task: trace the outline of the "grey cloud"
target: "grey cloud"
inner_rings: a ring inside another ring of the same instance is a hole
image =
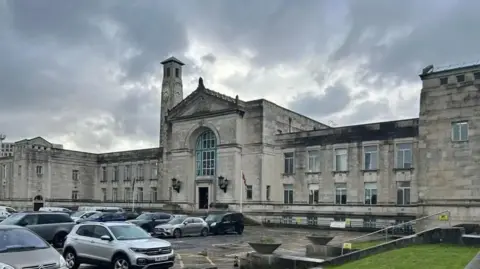
[[[353,114],[339,118],[342,125],[349,125],[367,123],[387,120],[391,120],[398,119],[392,114],[388,100],[383,99],[378,101],[365,101],[355,106]]]
[[[211,53],[207,54],[201,57],[202,62],[207,63],[213,64],[215,63],[217,59],[216,56]]]
[[[313,92],[310,92],[299,95],[292,101],[289,103],[289,107],[294,110],[303,114],[319,118],[322,117],[339,112],[345,109],[351,100],[348,88],[341,84],[336,85],[327,88],[323,94],[319,95]]]

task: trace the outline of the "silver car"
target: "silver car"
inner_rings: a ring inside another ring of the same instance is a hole
[[[69,269],[76,269],[82,264],[87,264],[109,267],[116,269],[143,268],[169,268],[173,266],[175,261],[175,255],[170,242],[152,237],[145,231],[134,224],[123,222],[107,222],[103,223],[95,222],[90,222],[76,225],[66,239],[63,252],[67,265]]]
[[[26,228],[13,225],[0,225],[0,268],[7,269],[38,268],[43,268],[48,269],[52,268],[67,269],[66,262],[62,256],[54,248],[38,235]]]
[[[209,227],[207,223],[201,218],[197,217],[193,217],[179,216],[181,217],[176,217],[169,221],[168,223],[155,226],[154,235],[157,236],[173,237],[178,238],[184,236],[207,236],[209,233]]]

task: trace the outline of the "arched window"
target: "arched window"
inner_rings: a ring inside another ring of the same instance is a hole
[[[199,135],[197,139],[196,146],[196,176],[215,176],[216,160],[216,138],[214,133],[210,130],[208,130]]]

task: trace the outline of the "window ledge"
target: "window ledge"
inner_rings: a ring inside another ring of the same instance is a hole
[[[155,178],[151,178],[150,181],[157,181],[159,179]]]
[[[451,140],[452,143],[461,143],[459,144],[464,143],[468,143],[469,142],[468,138],[467,140]]]
[[[393,168],[393,171],[396,172],[404,172],[409,171],[411,172],[415,169],[412,167],[410,168]]]
[[[332,171],[332,175],[341,174],[349,174],[349,171],[347,170],[345,171]]]
[[[360,171],[364,174],[367,173],[378,173],[379,171],[379,169],[365,169],[363,170]]]
[[[284,177],[293,176],[296,174],[294,173],[283,173],[282,176]]]
[[[321,172],[320,171],[316,172],[310,171],[312,172],[308,171],[310,172],[305,172],[306,175],[310,175],[321,174]]]

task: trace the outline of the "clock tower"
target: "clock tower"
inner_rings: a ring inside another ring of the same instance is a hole
[[[160,63],[163,65],[163,79],[161,96],[160,127],[160,147],[164,147],[164,152],[167,145],[168,133],[168,126],[166,126],[166,118],[168,111],[182,101],[183,97],[182,69],[184,65],[181,61],[174,57],[171,57]]]

